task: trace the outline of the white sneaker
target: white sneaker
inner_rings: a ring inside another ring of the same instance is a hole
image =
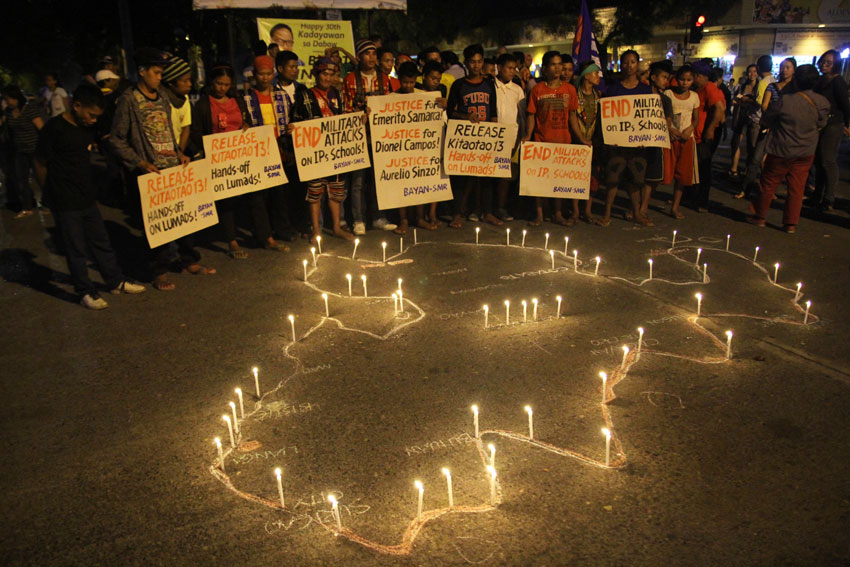
[[[381,229],[387,231],[391,231],[396,229],[397,225],[390,222],[383,218],[379,218],[373,223],[373,227],[377,229]]]
[[[108,307],[108,303],[98,295],[85,294],[81,301],[81,305],[89,309],[94,310],[99,310],[104,309]]]
[[[143,293],[147,290],[144,286],[125,280],[120,283],[117,287],[111,290],[111,294],[119,294],[123,293],[132,294],[138,294]]]
[[[366,233],[365,224],[362,222],[354,222],[353,229],[353,234],[358,235],[365,235]]]

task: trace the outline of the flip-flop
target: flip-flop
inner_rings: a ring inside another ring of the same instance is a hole
[[[528,221],[528,226],[534,227],[538,227],[541,226],[543,221],[541,220],[535,220],[531,221]]]
[[[595,219],[595,224],[598,226],[602,227],[606,227],[610,226],[611,222],[611,220],[602,218],[603,219]]]
[[[248,258],[248,253],[241,249],[229,250],[227,254],[230,258],[234,259],[243,260]]]
[[[197,266],[197,269],[192,270],[188,266],[182,270],[184,273],[192,275],[212,275],[216,273],[216,269],[199,264],[194,264],[190,266]]]
[[[163,276],[157,276],[152,283],[152,287],[160,291],[173,291],[175,288],[175,284],[168,279],[164,274]]]

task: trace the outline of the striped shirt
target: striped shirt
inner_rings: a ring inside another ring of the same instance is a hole
[[[32,120],[38,118],[43,118],[42,114],[37,105],[28,102],[21,110],[21,113],[17,118],[13,117],[11,109],[8,109],[6,115],[9,128],[14,146],[16,152],[27,154],[34,154],[38,139],[38,130]]]

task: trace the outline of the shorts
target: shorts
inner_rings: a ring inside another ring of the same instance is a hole
[[[327,192],[329,199],[335,202],[342,203],[345,199],[347,194],[345,180],[341,179],[337,176],[334,181],[324,178],[312,180],[307,182],[307,190],[305,200],[310,203],[315,203],[320,202],[324,193]]]
[[[645,181],[647,168],[646,150],[642,148],[613,147],[608,148],[608,158],[603,171],[603,178],[605,186],[610,189],[626,184],[636,187],[642,187]]]
[[[646,149],[647,165],[645,181],[649,183],[660,183],[664,179],[665,161],[664,149],[660,147],[651,147]]]

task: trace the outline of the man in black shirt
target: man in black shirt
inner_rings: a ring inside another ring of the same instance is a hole
[[[97,189],[92,180],[91,153],[96,151],[94,125],[104,109],[104,96],[97,87],[84,83],[75,90],[71,108],[47,122],[40,134],[35,157],[36,173],[39,183],[44,189],[44,200],[54,213],[58,228],[65,245],[67,263],[76,292],[82,296],[81,304],[90,309],[103,309],[109,305],[100,296],[88,274],[87,248],[91,250],[105,283],[112,293],[143,293],[144,287],[126,280],[118,264],[96,202]]]

